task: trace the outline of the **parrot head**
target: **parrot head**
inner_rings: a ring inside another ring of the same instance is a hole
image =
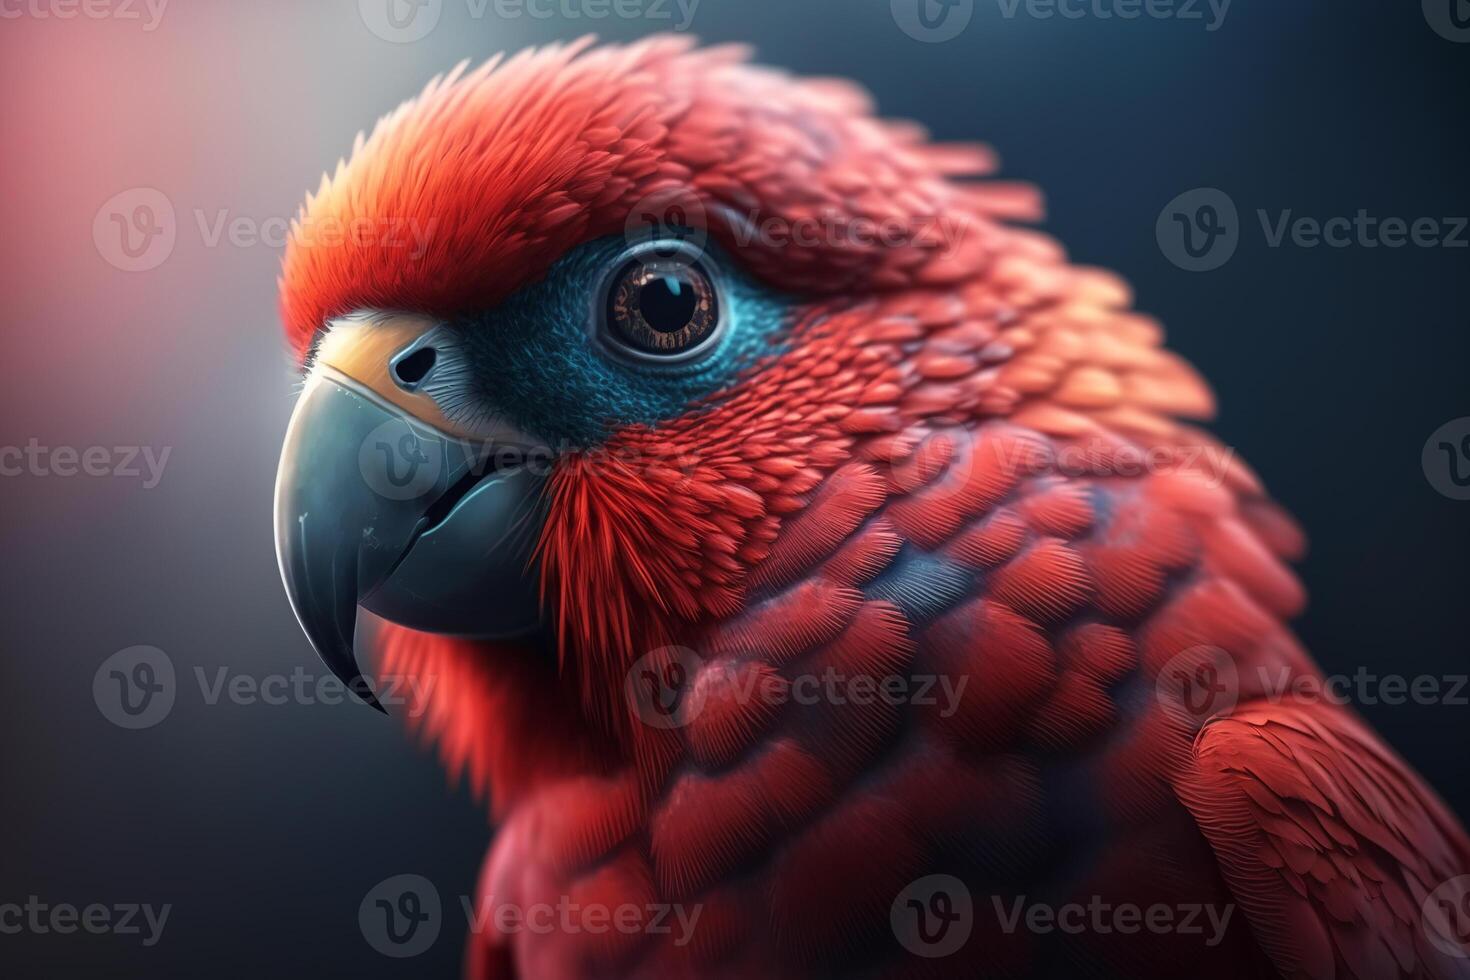
[[[955,446],[943,436],[988,419],[1022,419],[1031,430],[1077,434],[1091,412],[1112,412],[1114,426],[1166,438],[1169,415],[1209,413],[1209,394],[1188,367],[1159,348],[1157,327],[1125,311],[1129,292],[1110,274],[1070,266],[1051,239],[1012,223],[1040,216],[1031,187],[978,179],[997,166],[986,147],[930,143],[919,126],[879,119],[857,86],[750,66],[741,47],[696,48],[685,39],[661,37],[624,47],[575,42],[451,72],[381,121],[303,204],[284,258],[280,311],[306,380],[286,437],[276,490],[275,528],[282,575],[297,618],[324,661],[372,700],[354,656],[359,606],[393,625],[393,636],[437,636],[477,657],[476,669],[515,678],[528,661],[555,665],[532,683],[572,689],[579,724],[663,738],[635,721],[623,682],[643,656],[667,670],[682,644],[799,650],[852,617],[852,585],[871,579],[907,544],[929,528],[956,525],[965,496],[871,519],[881,502],[944,471]],[[938,559],[889,584],[895,612],[920,621],[972,587],[973,574]],[[735,616],[795,601],[802,614],[744,636]],[[841,588],[809,574],[829,559],[853,570]],[[1079,345],[1093,345],[1116,371],[1079,365]],[[1139,396],[1120,391],[1125,370]]]

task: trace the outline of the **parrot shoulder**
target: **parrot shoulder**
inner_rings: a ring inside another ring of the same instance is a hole
[[[1438,886],[1470,871],[1470,842],[1431,790],[1366,727],[1334,704],[1284,704],[1256,701],[1208,723],[1198,734],[1190,764],[1176,782],[1176,791],[1214,850],[1222,872],[1261,946],[1284,976],[1293,977],[1470,977],[1470,960],[1450,957],[1431,937],[1433,893]]]

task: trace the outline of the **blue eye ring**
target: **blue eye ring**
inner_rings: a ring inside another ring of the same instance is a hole
[[[620,252],[608,265],[596,294],[592,320],[595,336],[604,350],[613,356],[635,364],[659,366],[684,365],[702,358],[718,346],[727,322],[718,277],[708,254],[685,240],[663,239],[640,243]],[[638,304],[644,286],[659,284],[666,304],[671,301],[688,314],[686,323],[680,315],[657,329],[648,322]]]

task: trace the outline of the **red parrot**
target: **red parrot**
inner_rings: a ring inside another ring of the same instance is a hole
[[[1440,886],[1470,871],[1470,839],[1435,794],[1342,703],[1309,694],[1321,673],[1285,625],[1304,602],[1291,562],[1303,539],[1248,468],[1191,421],[1212,415],[1211,393],[1111,273],[1071,265],[1055,241],[1022,225],[1040,217],[1033,189],[985,179],[997,163],[983,146],[933,144],[916,125],[880,120],[857,86],[751,66],[744,50],[661,37],[626,46],[559,45],[449,72],[381,121],[303,206],[282,264],[281,315],[307,378],[284,447],[276,499],[277,548],[292,607],[325,662],[355,684],[358,607],[378,617],[362,638],[381,676],[420,675],[432,696],[420,727],[489,807],[497,831],[482,870],[467,967],[472,977],[1152,976],[1465,977],[1470,965],[1427,919]],[[528,909],[556,910],[539,929]]]

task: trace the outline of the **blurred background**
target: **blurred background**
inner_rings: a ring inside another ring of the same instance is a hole
[[[592,31],[612,40],[683,28],[708,41],[750,41],[761,60],[805,73],[850,76],[869,86],[884,114],[919,120],[941,139],[984,139],[1001,151],[1006,176],[1036,182],[1050,201],[1046,226],[1080,262],[1118,269],[1216,389],[1222,409],[1216,428],[1306,526],[1313,548],[1301,569],[1313,601],[1298,630],[1328,672],[1439,677],[1445,694],[1470,668],[1465,621],[1470,504],[1427,441],[1442,425],[1469,435],[1470,293],[1470,155],[1463,115],[1470,48],[1447,0],[1420,3],[1178,3],[1126,20],[1114,0],[960,0],[936,28],[917,18],[916,0],[520,0],[0,0],[0,314],[5,340],[0,398],[0,602],[1,903],[170,907],[157,942],[140,911],[135,934],[0,933],[3,974],[455,976],[465,931],[456,896],[469,894],[491,832],[481,811],[400,725],[354,703],[209,697],[222,681],[325,676],[286,606],[270,532],[273,473],[296,382],[275,315],[275,284],[284,230],[303,194],[376,118],[456,62]],[[1361,711],[1464,814],[1470,813],[1470,689],[1430,705],[1361,704]],[[413,960],[380,956],[359,931],[357,907],[375,883],[404,872],[428,877],[450,908],[433,947]],[[1219,189],[1239,211],[1234,254],[1212,271],[1191,271],[1155,227],[1170,201],[1201,187]],[[174,702],[145,728],[116,724],[93,691],[109,657],[142,644],[162,652],[175,673]],[[1434,219],[1438,245],[1273,245],[1258,217],[1354,218],[1362,210],[1373,218]]]

